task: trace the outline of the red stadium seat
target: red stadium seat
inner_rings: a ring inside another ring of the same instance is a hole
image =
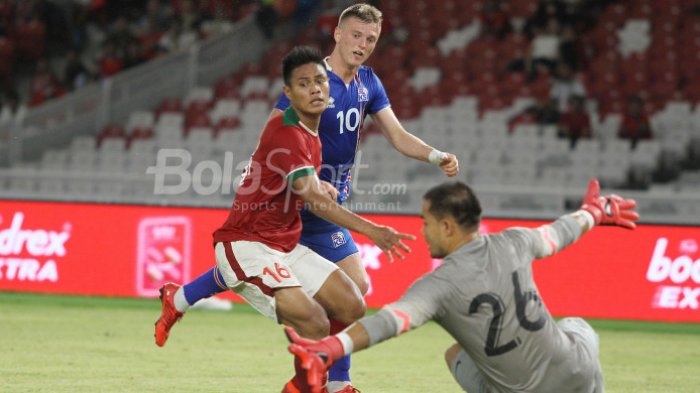
[[[97,147],[101,147],[104,141],[110,139],[119,139],[123,140],[126,145],[126,139],[127,139],[125,130],[122,126],[116,125],[108,125],[103,128],[103,130],[97,135],[96,142]]]
[[[218,83],[215,88],[214,95],[216,99],[231,98],[240,99],[240,85],[236,82],[227,81],[223,83]]]
[[[416,104],[412,103],[408,104],[407,103],[403,103],[393,108],[395,113],[398,118],[404,120],[413,119],[417,117],[420,113],[420,106]]]
[[[528,85],[524,85],[518,90],[517,95],[519,97],[526,97],[535,98],[535,95],[532,89]],[[546,97],[541,97],[544,98]]]
[[[530,83],[530,87],[534,95],[539,98],[549,96],[550,89],[551,83],[551,78],[547,75],[540,75],[536,80]]]
[[[509,11],[511,16],[525,19],[525,18],[529,17],[534,14],[537,8],[537,2],[532,1],[528,0],[512,0],[509,5]]]
[[[508,73],[505,78],[500,79],[501,90],[507,92],[516,92],[520,90],[526,83],[526,78],[524,74],[520,73]]]
[[[156,117],[160,116],[162,113],[169,112],[181,112],[183,108],[180,99],[174,98],[166,98],[159,104],[155,111]]]
[[[420,56],[414,56],[409,60],[410,66],[413,69],[424,67],[434,67],[438,65],[440,61],[441,57],[438,49],[434,47],[430,47],[425,50]]]
[[[222,117],[219,121],[214,128],[214,136],[218,136],[220,132],[237,130],[241,127],[241,122],[240,118],[236,117]]]
[[[213,103],[210,101],[191,101],[187,106],[186,113],[186,117],[195,114],[200,114],[202,113],[207,114],[211,110]]]
[[[124,137],[125,135],[125,130],[122,126],[116,125],[108,125],[106,126],[105,126],[100,134],[103,137]]]
[[[209,127],[211,126],[209,117],[208,112],[190,112],[192,113],[187,113],[185,123],[185,135],[188,135],[192,129],[196,128],[205,127]]]
[[[437,84],[439,85],[430,86],[426,88],[422,91],[420,95],[423,106],[444,106],[448,104],[453,99],[452,93],[452,89],[448,90],[444,89],[441,85]]]
[[[263,66],[257,63],[246,63],[235,75],[235,79],[240,82],[241,82],[251,75],[262,75],[264,70]]]
[[[397,116],[401,119],[406,119],[413,118],[419,114],[421,109],[418,96],[414,91],[412,87],[408,85],[402,85],[397,91],[396,98],[392,100],[392,107]]]
[[[646,73],[647,71],[647,64],[650,60],[646,53],[633,53],[629,56],[620,63],[620,70],[624,75],[633,73],[637,73],[641,72]]]
[[[509,60],[513,58],[515,53],[520,50],[524,53],[527,49],[530,43],[526,35],[521,33],[513,33],[510,34],[498,44],[498,51],[501,56]]]
[[[696,105],[700,100],[700,81],[694,80],[684,86],[682,93],[685,100],[692,102]]]
[[[649,3],[644,3],[640,2],[639,4],[635,4],[635,6],[628,9],[629,13],[629,17],[635,19],[650,19],[653,15],[654,11],[652,5]]]
[[[188,134],[192,128],[201,127],[210,127],[209,113],[211,109],[211,102],[198,101],[194,101],[189,104],[185,113],[185,133]]]
[[[638,71],[631,73],[625,73],[625,78],[623,84],[623,90],[626,95],[634,95],[647,86],[649,82],[649,78],[645,72]]]
[[[507,106],[507,102],[497,95],[493,96],[489,95],[479,96],[479,113],[481,117],[486,111],[493,110],[498,110],[503,109]]]
[[[627,10],[624,4],[615,4],[610,6],[604,11],[600,17],[600,19],[604,23],[612,23],[615,28],[622,26],[627,19],[628,15]]]
[[[129,148],[134,141],[139,140],[146,140],[151,139],[155,136],[153,128],[144,128],[138,127],[133,129],[131,133],[127,137],[127,148]]]

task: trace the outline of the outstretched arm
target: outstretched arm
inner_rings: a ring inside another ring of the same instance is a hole
[[[580,209],[575,212],[561,217],[553,223],[542,226],[536,229],[537,239],[535,256],[539,258],[553,255],[579,239],[583,234],[597,225],[619,226],[628,229],[635,229],[639,214],[633,210],[636,206],[636,202],[632,199],[626,199],[616,195],[601,196],[599,183],[596,179],[592,179]]]
[[[454,154],[440,152],[427,144],[419,138],[405,130],[390,107],[388,107],[373,115],[383,134],[393,147],[406,156],[419,160],[432,163],[440,167],[447,176],[455,176],[459,171],[459,166],[457,158]]]
[[[392,263],[394,255],[402,259],[404,258],[399,249],[409,253],[411,249],[402,242],[406,239],[414,240],[415,236],[398,232],[390,227],[378,225],[351,212],[337,203],[330,196],[327,190],[323,189],[318,177],[314,174],[300,177],[294,180],[292,185],[294,192],[298,194],[308,206],[310,211],[319,217],[353,231],[367,235],[387,256]]]

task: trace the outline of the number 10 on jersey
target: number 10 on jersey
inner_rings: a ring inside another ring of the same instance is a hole
[[[356,108],[350,108],[347,112],[339,111],[336,116],[339,122],[339,133],[342,134],[346,131],[353,132],[357,130],[359,126],[360,122],[360,111]]]

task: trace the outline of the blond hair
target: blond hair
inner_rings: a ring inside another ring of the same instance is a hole
[[[342,25],[343,21],[350,17],[354,17],[360,20],[365,23],[375,23],[381,25],[383,18],[382,12],[374,6],[364,3],[359,3],[351,6],[347,8],[342,12],[340,16],[338,26]]]

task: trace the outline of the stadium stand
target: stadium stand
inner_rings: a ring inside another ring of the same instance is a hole
[[[459,153],[462,179],[478,187],[490,215],[549,219],[576,205],[589,177],[598,177],[607,189],[622,189],[639,201],[641,214],[647,222],[697,223],[700,216],[700,61],[700,1],[560,1],[498,0],[467,2],[448,0],[442,2],[383,0],[379,4],[386,18],[381,41],[370,63],[382,78],[395,111],[408,130],[432,144]],[[6,127],[0,146],[6,153],[1,172],[2,197],[64,199],[227,207],[233,191],[202,193],[191,187],[184,193],[175,195],[154,194],[154,178],[145,169],[156,164],[158,149],[185,149],[191,161],[188,171],[194,173],[198,164],[213,159],[224,171],[199,171],[200,188],[215,189],[227,173],[237,176],[255,146],[257,135],[281,89],[278,68],[282,57],[294,44],[311,44],[327,50],[337,10],[349,2],[330,2],[315,23],[300,29],[298,34],[277,34],[269,41],[251,13],[226,32],[189,45],[191,49],[164,55],[106,79],[102,85],[92,84],[28,111],[19,125]],[[392,149],[370,121],[364,132],[360,162],[370,167],[358,171],[353,200],[362,211],[382,203],[399,203],[401,212],[412,213],[419,211],[422,193],[439,171],[388,151]],[[590,135],[573,143],[562,138],[564,122],[590,123]],[[407,191],[398,195],[364,192],[379,183],[406,183]],[[568,105],[570,95],[584,99],[585,110],[572,119]],[[171,176],[163,185],[172,186],[180,180]],[[643,123],[643,135],[629,129]],[[226,152],[234,158],[226,163]]]

